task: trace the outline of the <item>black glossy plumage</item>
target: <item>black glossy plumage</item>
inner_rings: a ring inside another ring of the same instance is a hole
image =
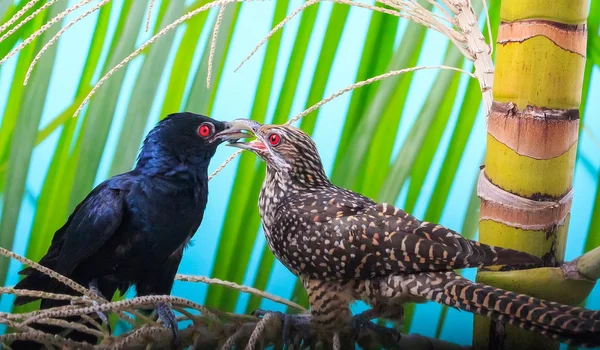
[[[138,295],[169,294],[185,247],[196,232],[202,220],[208,197],[208,166],[217,146],[231,135],[218,134],[227,129],[227,123],[217,121],[204,116],[188,113],[178,113],[169,116],[160,122],[146,137],[136,165],[132,171],[112,177],[99,185],[78,205],[65,224],[55,234],[47,254],[40,260],[41,264],[71,278],[86,287],[95,279],[101,292],[109,298],[119,289],[122,293],[134,284]],[[67,287],[30,267],[19,272],[25,276],[14,288],[61,293],[74,293]],[[41,307],[46,308],[65,303],[51,300],[42,300]],[[200,125],[207,125],[212,131],[208,137],[201,136]],[[27,297],[18,297],[14,304],[19,305],[35,300]]]

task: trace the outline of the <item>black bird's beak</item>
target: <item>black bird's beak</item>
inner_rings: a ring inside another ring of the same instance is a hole
[[[263,152],[267,149],[264,144],[260,139],[257,133],[262,124],[252,120],[246,119],[237,119],[229,123],[232,125],[232,131],[236,130],[240,132],[245,131],[249,132],[251,134],[244,134],[244,137],[248,137],[253,135],[258,137],[254,140],[248,142],[237,142],[237,140],[231,141],[228,146],[234,147],[254,152]]]
[[[221,142],[225,141],[234,142],[242,138],[252,136],[247,133],[243,132],[245,130],[240,128],[235,122],[224,122],[225,126],[224,130],[216,134],[215,134],[214,138]]]

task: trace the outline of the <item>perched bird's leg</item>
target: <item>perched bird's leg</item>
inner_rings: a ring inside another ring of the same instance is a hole
[[[157,312],[158,318],[166,327],[170,328],[173,334],[173,343],[178,345],[180,341],[178,331],[178,326],[176,317],[171,308],[168,304],[163,302],[159,302],[156,306],[156,310]]]
[[[392,321],[398,325],[402,326],[404,317],[404,309],[402,305],[395,305],[377,304],[372,306],[372,308],[365,311],[353,317],[353,322],[357,319],[362,319],[362,322],[369,321],[376,318],[380,318]]]
[[[385,313],[374,308],[365,311],[357,315],[353,316],[352,320],[353,336],[355,343],[356,339],[363,329],[369,330],[376,334],[382,338],[387,338],[391,339],[394,344],[398,343],[401,337],[400,333],[394,328],[389,328],[375,323],[371,321],[374,318],[387,318]]]
[[[91,292],[98,297],[103,299],[108,300],[102,293],[99,288],[97,279],[94,279],[90,281],[89,286],[88,286]],[[106,326],[109,333],[112,333],[111,327],[107,316],[104,312],[97,312],[98,317],[99,317]],[[99,305],[98,301],[93,300],[92,303],[95,306]]]
[[[292,343],[293,339],[290,335],[292,330],[298,331],[300,335],[299,343],[303,343],[306,348],[311,344],[312,340],[310,332],[311,316],[308,314],[285,314],[280,312],[276,312],[259,309],[253,312],[252,314],[257,317],[263,317],[268,314],[275,314],[279,316],[283,323],[282,330],[282,343],[287,346]],[[296,348],[301,344],[294,344]]]

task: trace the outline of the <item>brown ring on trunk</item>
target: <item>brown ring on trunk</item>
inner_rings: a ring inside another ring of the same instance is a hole
[[[585,24],[572,25],[564,24],[543,20],[536,19],[534,20],[522,20],[515,22],[502,22],[499,27],[497,41],[498,44],[505,44],[511,42],[522,42],[536,36],[543,36],[547,38],[563,49],[572,52],[576,53],[584,57],[586,56],[586,43],[587,33]]]
[[[528,106],[520,112],[514,104],[494,102],[487,123],[487,130],[490,135],[519,154],[537,159],[549,159],[560,156],[566,152],[577,142],[579,126],[579,111],[575,109],[571,110],[551,110]]]
[[[557,201],[536,201],[518,196],[509,192],[505,191],[491,183],[486,177],[482,169],[479,176],[477,189],[481,202],[480,220],[491,220],[525,230],[544,230],[555,225],[562,225],[569,212],[571,205],[573,193],[572,189]],[[523,211],[532,214],[530,215],[523,215]]]

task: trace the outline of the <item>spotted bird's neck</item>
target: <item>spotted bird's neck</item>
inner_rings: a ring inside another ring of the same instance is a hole
[[[272,171],[268,168],[259,197],[259,210],[262,220],[262,222],[266,229],[275,222],[275,213],[277,208],[285,199],[289,194],[292,189],[292,184],[288,174],[285,172]]]

